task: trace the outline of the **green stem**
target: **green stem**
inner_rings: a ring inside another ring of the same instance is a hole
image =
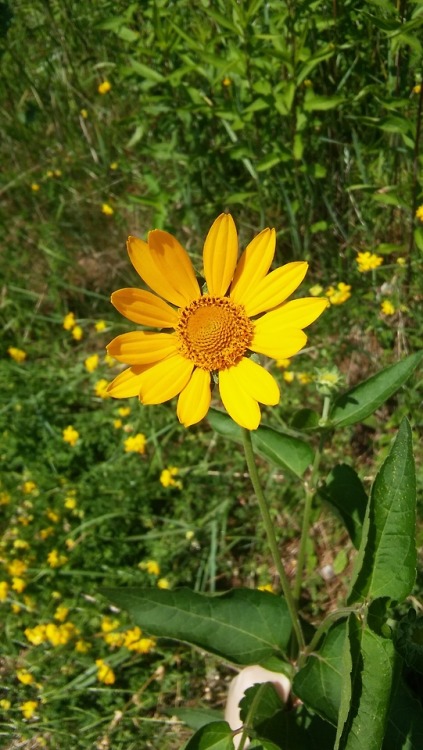
[[[255,460],[250,431],[244,428],[242,430],[243,444],[248,470],[253,487],[259,506],[273,559],[279,576],[283,592],[288,608],[300,652],[304,651],[305,645],[304,638],[293,596],[291,591],[290,584],[283,565],[280,554],[273,524],[261,485]]]
[[[298,608],[300,597],[303,574],[306,558],[306,551],[310,525],[313,498],[315,493],[317,476],[324,445],[325,433],[323,429],[320,435],[319,445],[315,453],[311,474],[310,478],[306,486],[305,503],[299,551],[298,555],[296,575],[293,594],[296,608]],[[320,423],[323,428],[328,419],[330,403],[330,397],[325,395],[323,406],[322,415]]]

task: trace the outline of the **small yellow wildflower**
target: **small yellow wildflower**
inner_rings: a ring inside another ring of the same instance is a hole
[[[103,636],[104,641],[112,648],[120,648],[124,643],[125,638],[125,634],[122,632],[112,631],[114,632],[106,633]]]
[[[406,264],[406,258],[401,256],[396,259],[396,262],[399,266],[404,267]]]
[[[26,581],[22,578],[17,576],[13,576],[12,579],[12,589],[18,593],[18,594],[21,593],[25,590],[26,586]]]
[[[77,504],[76,498],[72,495],[70,495],[65,498],[64,503],[65,508],[70,509],[68,510],[73,510],[76,508]]]
[[[0,702],[0,706],[3,710],[7,711],[10,709],[11,705],[11,701],[7,699],[1,699]]]
[[[65,540],[65,544],[66,548],[68,551],[72,551],[75,547],[77,543],[71,538],[69,538]]]
[[[111,84],[108,80],[104,80],[99,84],[98,89],[98,93],[102,95],[104,95],[108,93],[111,89],[112,88]]]
[[[46,173],[46,177],[49,178],[55,177],[54,176],[54,172],[52,170],[48,170]]]
[[[2,602],[6,600],[8,595],[9,585],[7,581],[0,581],[0,602]]]
[[[34,192],[38,192],[40,189],[40,185],[38,183],[34,182],[31,185],[31,190]]]
[[[10,576],[22,576],[26,571],[28,567],[27,563],[23,560],[18,559],[14,559],[7,565],[7,570]]]
[[[343,282],[339,282],[336,288],[331,286],[326,290],[325,294],[328,298],[331,305],[338,305],[342,304],[348,300],[351,296],[351,285],[348,285]]]
[[[144,654],[148,653],[155,647],[156,643],[155,639],[142,637],[142,632],[138,626],[136,626],[132,629],[126,631],[125,635],[124,646],[129,650]]]
[[[95,392],[96,396],[104,399],[109,397],[107,390],[109,383],[109,381],[103,378],[97,381],[94,387]]]
[[[63,605],[59,605],[56,609],[56,610],[54,614],[54,619],[58,621],[63,623],[66,619],[69,613],[69,608]]]
[[[232,82],[232,80],[227,76],[225,76],[222,81],[222,85],[226,87],[227,87],[231,86]]]
[[[14,614],[18,614],[20,613],[22,609],[22,605],[20,603],[16,603],[16,602],[11,604],[11,610],[13,613]]]
[[[381,304],[381,313],[384,315],[389,316],[394,315],[396,310],[394,306],[390,300],[383,300]]]
[[[421,90],[421,84],[417,84],[413,87],[412,92],[415,94],[420,94]]]
[[[13,543],[13,548],[17,550],[25,550],[29,548],[29,543],[25,540],[20,539],[16,539]]]
[[[290,365],[291,363],[291,359],[287,358],[282,358],[284,359],[276,360],[276,365],[281,368],[283,369],[287,369]]]
[[[84,363],[86,370],[90,373],[96,370],[99,365],[99,355],[97,354],[93,354],[85,359]]]
[[[309,289],[309,292],[312,297],[317,297],[321,295],[323,291],[323,287],[319,284],[316,284]]]
[[[143,570],[145,570],[151,575],[159,576],[160,572],[160,567],[157,561],[152,559],[147,561],[146,561],[139,564],[139,568]]]
[[[77,442],[79,438],[79,434],[72,425],[68,425],[63,431],[62,434],[63,440],[69,444],[74,447]]]
[[[68,331],[72,330],[76,324],[75,316],[73,312],[68,312],[70,313],[67,313],[63,320],[63,328]]]
[[[107,367],[115,367],[118,363],[115,358],[110,355],[107,352],[103,359],[103,362],[109,366]]]
[[[50,536],[54,533],[54,527],[50,526],[40,530],[38,535],[41,540],[44,541]]]
[[[24,718],[29,720],[33,717],[35,712],[38,706],[38,701],[27,701],[20,704],[19,707],[22,713]]]
[[[50,643],[55,647],[65,645],[79,632],[73,623],[69,622],[65,622],[58,626],[54,623],[47,623],[45,627],[46,636]]]
[[[258,586],[258,590],[263,591],[267,591],[271,593],[274,593],[274,589],[272,584],[270,583],[266,583],[268,584],[265,584]]]
[[[46,515],[48,519],[54,523],[58,523],[60,520],[60,515],[55,511],[50,508],[46,510]]]
[[[55,177],[59,177],[62,176],[62,171],[59,169],[55,169],[54,172]]]
[[[22,486],[22,490],[24,494],[30,494],[37,490],[37,486],[35,482],[34,482],[30,480],[24,482]]]
[[[145,454],[145,448],[147,440],[145,436],[141,433],[137,433],[136,435],[127,437],[124,442],[124,448],[125,452],[136,452],[141,454]]]
[[[103,203],[102,206],[101,210],[104,215],[110,216],[114,214],[114,209],[107,203]]]
[[[104,320],[100,320],[95,323],[95,328],[96,332],[101,332],[105,330],[107,326],[106,322]]]
[[[303,82],[304,87],[307,88],[311,88],[313,85],[312,81],[309,79],[305,79]]]
[[[60,555],[57,549],[52,549],[49,553],[47,557],[47,562],[51,568],[56,568],[60,567],[66,563],[68,559],[65,555]]]
[[[88,113],[87,109],[83,108],[80,110],[80,114],[83,119],[87,119],[88,117]]]
[[[180,480],[176,480],[175,477],[179,472],[179,468],[171,466],[165,469],[161,473],[160,478],[160,482],[163,487],[167,487],[171,486],[180,489],[182,488],[182,483]]]
[[[109,617],[110,616],[103,616],[102,620],[100,625],[102,633],[107,633],[111,632],[115,630],[120,627],[120,622],[118,619]]]
[[[423,204],[419,206],[416,211],[416,218],[422,222],[423,222]]]
[[[0,492],[0,506],[4,506],[10,504],[11,498],[10,494],[7,492],[4,491]]]
[[[91,644],[83,639],[78,639],[75,644],[75,650],[79,653],[84,654],[88,652],[91,648]]]
[[[356,261],[358,265],[358,270],[361,274],[375,269],[380,266],[383,262],[383,257],[379,255],[367,251],[365,252],[359,252],[357,256]]]
[[[9,347],[7,351],[9,355],[15,362],[19,364],[23,362],[24,362],[27,357],[27,356],[26,352],[21,349],[14,347]]]
[[[17,678],[22,684],[27,685],[31,684],[34,682],[34,678],[32,674],[28,671],[26,669],[22,668],[23,669],[18,669],[16,672],[16,676]]]
[[[116,419],[113,421],[113,425],[115,429],[119,429],[122,428],[123,424],[121,419]]]
[[[26,637],[29,642],[36,646],[43,643],[47,640],[46,633],[46,627],[43,623],[32,628],[27,627],[24,632]]]
[[[299,382],[303,385],[308,384],[313,381],[313,376],[308,373],[302,372],[298,372],[300,373],[297,373],[297,378]]]
[[[191,542],[195,535],[194,531],[190,530],[188,530],[185,535],[186,540]]]
[[[115,162],[110,163],[109,168],[113,171],[117,170],[119,165],[117,161],[113,161]]]
[[[170,584],[167,578],[160,578],[157,582],[157,584],[158,588],[163,589],[168,589],[170,588]]]
[[[72,336],[75,341],[80,341],[83,337],[83,330],[80,325],[75,325],[72,330]]]
[[[285,370],[283,373],[283,378],[286,383],[292,383],[294,380],[295,376],[293,372],[288,370]]]
[[[129,415],[131,412],[131,408],[129,407],[119,407],[118,412],[118,413],[120,417],[124,417],[129,416]]]
[[[101,659],[96,659],[95,663],[98,669],[97,674],[97,679],[101,682],[107,685],[111,685],[115,683],[115,675],[112,669]]]

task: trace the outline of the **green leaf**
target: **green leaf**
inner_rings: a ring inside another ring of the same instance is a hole
[[[173,707],[166,710],[166,714],[173,716],[175,716],[193,730],[197,730],[204,726],[213,722],[220,721],[223,713],[212,709],[204,708]]]
[[[233,735],[232,731],[227,722],[222,721],[209,724],[199,729],[186,745],[184,750],[234,750]]]
[[[246,690],[244,696],[239,704],[241,721],[248,727],[256,730],[260,734],[260,726],[264,721],[273,717],[277,712],[281,710],[282,704],[281,700],[272,683],[268,682],[254,685]]]
[[[354,569],[349,603],[383,597],[401,601],[411,593],[416,575],[416,562],[417,556],[415,539],[416,485],[414,463],[412,449],[412,435],[408,421],[404,418],[388,456],[377,475],[372,489],[364,526],[361,544]]]
[[[342,681],[338,718],[336,738],[334,750],[339,750],[342,735],[349,715],[352,692],[352,682],[351,677],[353,670],[353,665],[349,637],[345,638],[342,656],[343,661],[342,666],[342,673],[344,678]],[[348,636],[350,633],[350,617],[348,621]]]
[[[339,750],[380,750],[385,733],[393,684],[397,677],[397,657],[392,639],[382,637],[363,625],[355,616],[351,616],[349,633],[352,661],[354,668],[352,675],[352,693],[350,710],[339,745]]]
[[[166,79],[162,74],[137,60],[131,58],[130,62],[130,66],[134,72],[143,78],[154,83],[163,83]]]
[[[399,679],[393,692],[388,719],[387,729],[383,743],[382,750],[420,750],[423,746],[423,710],[420,701],[416,699],[409,689],[404,683],[402,679]]]
[[[215,596],[199,594],[185,588],[173,590],[140,589],[131,587],[124,589],[113,588],[102,589],[103,593],[118,606],[128,611],[136,624],[153,635],[181,640],[200,647],[238,664],[246,665],[257,664],[273,655],[283,657],[291,634],[291,622],[285,600],[267,592],[240,588]]]
[[[325,720],[336,726],[341,697],[341,693],[344,676],[344,657],[343,650],[346,637],[346,620],[333,626],[326,635],[322,645],[317,652],[310,654],[305,665],[297,674],[294,679],[293,686],[294,693],[310,708]]]
[[[319,426],[320,417],[318,413],[309,408],[303,408],[294,413],[291,422],[291,427],[296,430],[316,430]]]
[[[346,528],[355,547],[358,549],[361,543],[362,529],[365,517],[368,499],[361,481],[353,468],[345,464],[341,464],[334,467],[327,479],[324,486],[318,490],[319,496],[332,507],[341,518]]]
[[[251,433],[254,450],[261,455],[284,470],[288,470],[298,477],[302,477],[309,466],[313,461],[314,454],[311,446],[298,438],[286,435],[270,427],[261,426]],[[208,414],[209,421],[214,430],[225,437],[240,443],[242,442],[241,429],[229,416],[212,408]]]
[[[384,369],[337,398],[330,413],[330,425],[335,426],[347,426],[363,420],[375,411],[405,383],[422,360],[423,352],[419,351]]]
[[[304,109],[306,112],[319,111],[325,111],[334,109],[342,104],[347,100],[344,97],[335,95],[330,97],[318,95],[311,89],[307,89],[304,100]]]
[[[275,744],[269,740],[263,739],[254,739],[248,747],[252,750],[280,750],[280,746]]]

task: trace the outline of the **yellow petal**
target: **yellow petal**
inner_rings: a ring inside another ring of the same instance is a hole
[[[267,273],[274,257],[276,242],[276,234],[274,229],[265,229],[251,241],[244,251],[237,265],[233,281],[231,285],[230,296],[235,303],[242,304],[244,295],[262,279]]]
[[[175,334],[158,333],[150,332],[136,331],[127,333],[117,336],[107,347],[108,353],[116,359],[130,365],[146,365],[156,362],[176,353],[177,351],[177,340]]]
[[[225,295],[232,280],[235,270],[238,252],[238,242],[236,228],[233,220],[230,214],[221,214],[215,221],[211,227],[206,238],[203,251],[204,273],[207,285],[209,295],[221,296]]]
[[[209,409],[211,400],[210,377],[210,373],[197,367],[186,386],[180,393],[177,406],[177,415],[180,422],[186,427],[197,423],[205,417]]]
[[[152,365],[145,370],[140,377],[140,399],[143,404],[157,404],[162,403],[170,399],[179,394],[188,382],[195,364],[178,354],[176,354]]]
[[[260,322],[264,325],[273,325],[275,331],[280,331],[285,328],[296,329],[301,329],[307,327],[316,320],[329,305],[327,298],[308,297],[290,301],[275,310],[265,314],[259,321],[256,321],[256,326]]]
[[[125,370],[121,373],[111,382],[107,388],[107,393],[114,398],[122,398],[138,396],[140,389],[140,374],[144,371],[145,367],[133,367]]]
[[[131,321],[142,325],[156,327],[160,328],[175,327],[178,321],[178,315],[176,311],[160,298],[150,292],[134,288],[125,288],[114,292],[111,297],[111,302],[120,313]]]
[[[233,378],[238,382],[239,387],[254,399],[261,403],[268,405],[274,405],[278,403],[280,398],[279,388],[275,380],[271,374],[261,366],[252,360],[244,357],[234,368]]]
[[[192,263],[185,251],[173,237],[173,243],[167,240],[172,236],[155,229],[167,238],[154,237],[155,232],[149,233],[149,244],[135,237],[129,237],[127,244],[128,251],[132,264],[145,283],[155,292],[172,303],[180,307],[184,307],[194,299],[200,296],[200,291],[191,266],[192,278],[187,270]]]
[[[272,323],[268,324],[264,317],[255,322],[255,331],[253,340],[249,347],[252,351],[263,354],[274,359],[283,359],[288,358],[299,352],[305,345],[307,341],[307,336],[301,329],[282,329],[279,333]]]
[[[302,281],[307,271],[308,265],[305,261],[289,263],[273,271],[266,276],[253,287],[249,288],[242,298],[242,302],[248,316],[253,316],[271,309],[279,305],[287,299]]]
[[[259,425],[261,416],[260,409],[257,401],[242,388],[236,375],[237,365],[219,372],[219,390],[223,405],[232,419],[242,427],[252,430],[256,429]]]

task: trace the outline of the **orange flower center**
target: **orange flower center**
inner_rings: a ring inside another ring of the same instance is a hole
[[[179,344],[180,353],[200,368],[209,371],[216,371],[228,368],[239,362],[251,343],[254,335],[254,328],[253,324],[246,314],[243,306],[234,304],[229,298],[205,295],[191,303],[180,311],[180,318],[176,328]]]

